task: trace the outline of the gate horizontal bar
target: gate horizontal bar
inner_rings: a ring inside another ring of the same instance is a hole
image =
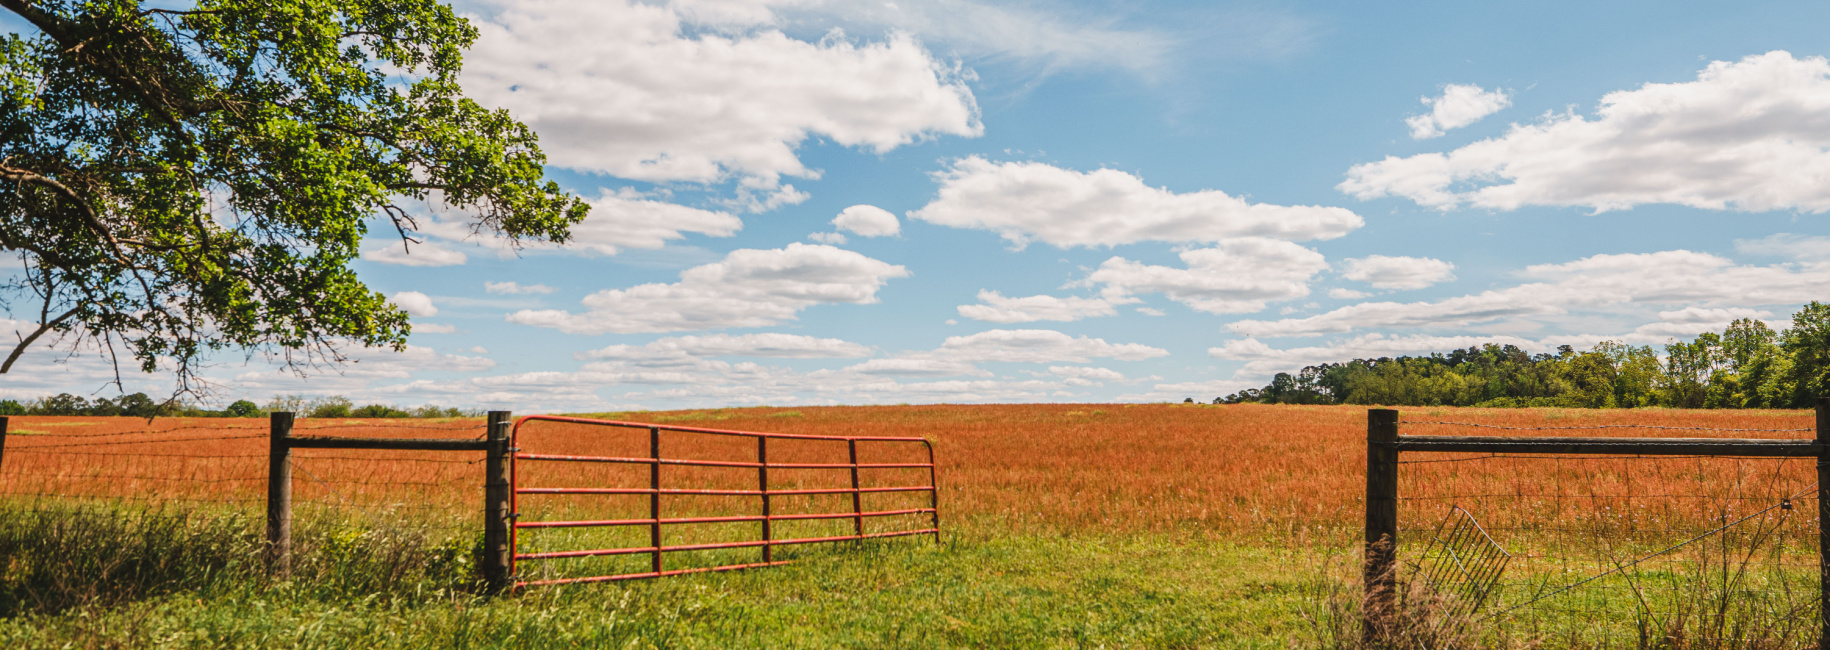
[[[652,578],[699,573],[731,571],[784,565],[793,563],[792,560],[777,561],[672,570],[666,571],[590,577],[551,579],[516,583],[516,587],[547,586],[551,585],[604,582]]]
[[[323,436],[288,436],[280,439],[290,448],[319,449],[357,449],[423,451],[486,451],[491,443],[487,440],[476,439],[420,438],[366,438]]]
[[[662,524],[684,524],[798,520],[849,519],[860,517],[874,517],[932,513],[937,512],[932,508],[915,508],[899,510],[810,514],[756,515],[646,519],[527,522],[516,522],[515,527],[532,529],[539,528],[602,527]]]
[[[556,416],[535,415],[522,417],[516,424],[518,430],[520,423],[531,421],[546,421],[657,430],[757,438],[794,439],[836,441],[919,442],[925,445],[930,443],[924,438],[915,437],[857,436],[829,436],[802,434],[765,433],[692,427],[661,425],[657,424]]]
[[[515,560],[557,559],[620,555],[649,554],[657,552],[712,550],[794,545],[930,534],[938,532],[936,528],[855,535],[777,540],[714,543],[655,547],[641,547],[520,554],[515,555]]]
[[[610,495],[646,495],[650,494],[673,495],[727,496],[800,495],[932,491],[935,486],[911,486],[903,487],[835,488],[775,490],[716,490],[629,488],[570,488],[556,487],[516,488],[516,494],[587,494]]]
[[[604,463],[651,464],[716,467],[790,469],[824,469],[925,468],[933,467],[933,463],[864,463],[855,465],[842,463],[762,463],[735,461],[664,459],[637,457],[605,457],[545,454],[516,454],[516,460]]]
[[[1520,438],[1476,436],[1398,436],[1392,447],[1401,452],[1528,453],[1629,455],[1709,455],[1755,457],[1818,457],[1823,451],[1825,446],[1807,439],[1636,438],[1564,437],[1542,437]]]

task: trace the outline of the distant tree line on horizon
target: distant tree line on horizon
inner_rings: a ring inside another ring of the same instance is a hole
[[[1304,367],[1296,373],[1277,373],[1269,385],[1214,399],[1214,403],[1345,404],[1432,406],[1625,408],[1654,406],[1715,409],[1812,407],[1817,396],[1830,396],[1830,306],[1813,301],[1793,315],[1791,327],[1775,332],[1762,321],[1746,318],[1735,320],[1722,333],[1704,333],[1692,340],[1666,343],[1662,359],[1650,346],[1634,346],[1607,340],[1584,352],[1562,345],[1556,353],[1531,354],[1513,345],[1488,344],[1428,355],[1362,359]]]
[[[158,402],[143,393],[128,394],[115,399],[103,398],[92,399],[66,393],[30,401],[0,400],[0,415],[96,416],[163,417],[220,417],[243,418],[264,417],[273,412],[291,412],[306,418],[450,418],[479,416],[481,411],[427,405],[405,409],[379,403],[357,407],[345,396],[333,396],[311,399],[296,395],[278,395],[264,405],[247,400],[239,400],[220,410],[212,410],[173,400]]]

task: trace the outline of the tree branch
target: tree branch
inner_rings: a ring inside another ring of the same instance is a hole
[[[29,346],[45,333],[54,329],[57,325],[66,320],[80,311],[80,306],[70,310],[47,322],[43,323],[28,336],[24,337],[0,366],[0,375],[8,372],[15,362]]]

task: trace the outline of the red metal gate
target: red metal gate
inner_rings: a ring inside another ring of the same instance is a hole
[[[516,421],[513,438],[512,493],[511,574],[516,576],[515,587],[638,579],[712,571],[723,571],[786,564],[775,558],[775,547],[930,534],[939,539],[938,495],[932,446],[924,437],[830,436],[764,433],[552,416],[527,416]],[[615,519],[523,521],[523,495],[647,495],[647,517]],[[529,453],[541,443],[525,437],[522,428],[535,421],[588,427],[594,434],[647,436],[647,456],[626,456]],[[646,486],[523,486],[522,462],[546,463],[648,465]],[[521,553],[520,530],[592,527],[647,527],[648,543],[642,546]],[[522,581],[521,562],[528,561],[645,554],[651,556],[649,571]],[[755,439],[755,462],[668,457],[662,452],[666,433]],[[754,469],[756,489],[698,489],[687,487],[663,487],[663,466]],[[662,497],[670,495],[757,498],[757,514],[664,517]],[[760,523],[760,539],[693,544],[664,544],[663,526],[755,522]],[[668,570],[664,558],[666,553],[759,547],[761,561]],[[808,441],[817,447],[832,442],[835,456],[842,442],[845,462],[769,462],[770,441]],[[783,489],[772,488],[769,474],[771,470],[847,470],[848,486]],[[850,494],[850,509],[782,514],[772,509],[776,497]],[[851,519],[851,534],[778,539],[773,522]],[[859,463],[859,445],[920,445],[927,462]],[[927,492],[927,507],[865,510],[865,495],[883,493],[916,493]],[[861,473],[876,470],[917,470],[926,469],[926,484],[866,484]],[[866,532],[866,519],[904,520],[926,514],[924,526]]]

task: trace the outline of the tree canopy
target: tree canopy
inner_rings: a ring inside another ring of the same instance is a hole
[[[1425,406],[1549,406],[1597,408],[1659,406],[1686,408],[1809,408],[1818,396],[1830,396],[1830,305],[1812,302],[1793,315],[1791,327],[1777,333],[1762,321],[1744,318],[1733,321],[1722,333],[1706,332],[1691,341],[1670,341],[1662,359],[1650,348],[1605,340],[1586,352],[1562,345],[1556,353],[1530,354],[1513,345],[1488,344],[1426,356],[1362,359],[1304,367],[1295,373],[1277,373],[1269,385],[1214,399],[1216,403],[1375,404]]]
[[[406,314],[358,279],[350,266],[372,221],[413,243],[418,205],[444,204],[469,217],[475,234],[562,243],[589,207],[545,178],[536,134],[503,111],[488,109],[463,96],[456,76],[477,31],[449,8],[431,0],[202,0],[183,10],[129,0],[0,0],[37,31],[0,36],[0,251],[22,258],[25,269],[0,289],[6,311],[32,324],[0,365],[3,374],[33,345],[58,340],[94,347],[120,367],[123,359],[147,372],[171,371],[181,392],[194,390],[195,373],[211,351],[235,348],[271,354],[296,369],[343,361],[349,344],[403,348],[410,329]]]

